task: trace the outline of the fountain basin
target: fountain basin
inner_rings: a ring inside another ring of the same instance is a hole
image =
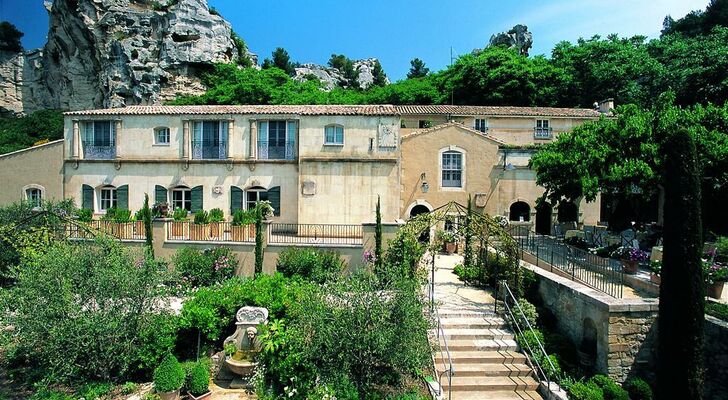
[[[241,376],[249,376],[253,374],[256,367],[258,363],[247,360],[237,360],[233,358],[226,358],[225,363],[231,372]]]

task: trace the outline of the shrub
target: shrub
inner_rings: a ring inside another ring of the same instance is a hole
[[[649,384],[643,380],[639,378],[633,378],[625,381],[624,387],[627,391],[631,400],[653,400],[653,395],[652,390]]]
[[[76,211],[76,215],[79,222],[83,222],[87,223],[91,221],[92,221],[93,211],[90,209],[80,209]]]
[[[113,221],[117,223],[127,223],[131,221],[131,211],[127,209],[117,209],[113,217]]]
[[[569,385],[567,389],[569,394],[569,400],[604,400],[604,393],[602,389],[593,382],[577,382]]]
[[[108,383],[90,383],[83,386],[78,390],[77,394],[79,398],[90,399],[97,399],[109,393],[112,389],[112,385]]]
[[[313,248],[303,248],[293,247],[285,250],[279,255],[277,266],[277,270],[285,276],[288,277],[298,276],[319,283],[323,283],[339,275],[345,268],[345,263],[337,252],[325,251]]]
[[[178,222],[186,220],[188,216],[188,213],[186,209],[180,208],[175,208],[172,215],[174,221],[178,221]]]
[[[209,222],[209,215],[207,211],[203,210],[198,210],[194,215],[194,224],[201,225],[208,224]]]
[[[212,222],[220,222],[224,221],[224,212],[219,208],[215,208],[209,211],[209,221]]]
[[[232,225],[237,226],[241,226],[255,223],[255,210],[237,210],[233,215]]]
[[[527,330],[528,326],[526,322],[532,327],[536,327],[536,322],[538,318],[538,313],[535,306],[529,302],[524,298],[518,299],[518,305],[511,306],[516,321],[522,330]],[[524,312],[522,316],[520,311]]]
[[[209,390],[210,370],[208,364],[201,362],[195,362],[188,372],[185,385],[187,391],[195,396],[198,396],[208,392]]]
[[[225,247],[219,247],[207,249],[201,251],[190,247],[184,247],[179,249],[173,258],[173,262],[177,272],[181,275],[183,283],[187,286],[196,287],[207,286],[222,282],[232,277],[234,274],[237,261],[229,248]]]
[[[180,364],[174,355],[168,354],[154,371],[153,377],[155,390],[160,393],[172,392],[178,390],[183,386],[185,379],[185,373]]]
[[[129,395],[134,393],[138,391],[140,386],[136,383],[132,382],[127,382],[122,385],[122,386],[121,390],[122,394]]]
[[[604,400],[628,400],[628,393],[613,380],[607,376],[603,375],[595,375],[588,381],[595,384],[601,388],[603,392],[604,396]]]
[[[529,349],[534,353],[535,361],[539,363],[545,374],[552,380],[557,380],[561,377],[562,373],[558,358],[554,355],[549,355],[547,360],[542,351],[539,342],[543,345],[545,342],[543,333],[537,329],[525,330],[522,334],[517,336],[516,340],[521,349],[526,353]]]
[[[706,303],[705,312],[709,315],[728,322],[728,305],[720,303],[710,301]]]
[[[111,207],[107,209],[106,210],[105,214],[101,217],[101,220],[106,221],[114,221],[116,216],[117,208],[115,207]]]

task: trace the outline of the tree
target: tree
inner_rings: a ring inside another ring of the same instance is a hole
[[[146,240],[146,246],[149,253],[150,257],[154,258],[153,240],[152,217],[152,212],[149,206],[149,197],[146,192],[145,195],[143,206],[141,210],[144,225]]]
[[[424,61],[418,58],[414,58],[414,59],[410,61],[411,67],[407,75],[407,79],[422,78],[429,74],[430,70],[425,65]]]
[[[353,61],[343,55],[332,54],[328,62],[329,67],[336,69],[343,75],[345,82],[343,83],[343,87],[358,89],[360,86],[358,79],[359,75],[359,70],[354,68]]]
[[[470,268],[475,268],[474,259],[474,253],[472,245],[472,241],[473,235],[471,229],[472,207],[472,199],[469,194],[467,205],[467,212],[465,218],[463,229],[463,233],[465,241],[464,258],[463,265],[466,270]]]
[[[381,272],[383,265],[382,234],[381,210],[380,205],[380,197],[378,196],[376,208],[376,214],[375,237],[375,270],[378,274]]]
[[[728,0],[711,0],[704,11],[700,10],[693,11],[676,21],[667,15],[663,24],[662,36],[677,34],[687,37],[694,37],[709,33],[714,27],[719,26],[728,27]]]
[[[665,205],[664,252],[660,291],[660,303],[658,319],[658,354],[657,373],[658,377],[657,394],[660,399],[676,398],[693,399],[703,399],[703,331],[705,298],[701,256],[702,252],[701,203],[701,174],[699,170],[694,139],[689,127],[681,123],[679,113],[674,109],[667,109],[658,123],[658,133],[667,137],[662,148],[665,155],[665,170],[664,181],[666,197]]]
[[[237,50],[237,54],[234,61],[237,65],[247,68],[252,66],[252,62],[248,55],[248,50],[247,45],[243,39],[233,31],[231,31],[231,39],[234,43]]]
[[[263,220],[264,218],[263,209],[258,203],[255,208],[255,225],[256,229],[255,236],[255,262],[254,275],[257,276],[261,274],[263,270],[264,256],[264,237]]]
[[[19,52],[23,50],[20,40],[25,34],[18,30],[16,26],[11,23],[7,21],[2,21],[0,24],[0,51]]]
[[[382,87],[387,85],[387,77],[383,70],[383,69],[379,60],[376,60],[373,67],[372,71],[373,79],[372,85]]]
[[[29,147],[39,142],[46,142],[59,139],[63,137],[63,116],[61,111],[51,110],[40,110],[25,116],[6,118],[0,118],[0,154],[7,153]]]
[[[282,70],[287,74],[291,76],[295,75],[295,68],[294,64],[290,61],[290,57],[287,51],[281,47],[277,47],[272,53],[272,60],[267,59],[264,61],[263,68],[268,68],[273,67],[278,68]]]

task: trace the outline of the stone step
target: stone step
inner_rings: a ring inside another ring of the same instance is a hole
[[[503,329],[494,328],[488,329],[471,329],[465,328],[463,329],[450,329],[444,330],[444,335],[448,340],[479,339],[488,339],[493,340],[497,339],[504,340],[512,340],[514,336],[511,332]]]
[[[459,339],[457,340],[448,340],[447,347],[450,351],[505,351],[503,350],[518,351],[518,346],[515,340],[487,339]],[[440,346],[444,348],[444,341],[441,337],[440,342]]]
[[[462,364],[491,364],[495,363],[502,364],[526,364],[526,356],[520,353],[511,351],[450,351],[450,358],[454,365],[458,366]],[[437,351],[435,358],[435,362],[438,363],[448,362],[447,353],[443,351]]]
[[[445,375],[440,382],[444,390],[451,386],[454,391],[473,391],[486,392],[490,391],[523,390],[521,391],[536,390],[538,387],[538,382],[530,377],[466,377],[454,375],[450,383]]]
[[[454,367],[456,376],[460,377],[461,376],[470,377],[474,376],[478,377],[493,376],[517,376],[521,377],[526,376],[531,376],[532,371],[526,364],[459,364]],[[446,370],[445,366],[439,363],[436,368],[438,376]],[[443,373],[442,377],[445,379],[447,375]]]
[[[462,309],[458,310],[454,309],[442,309],[437,311],[441,319],[450,318],[454,318],[463,317],[468,318],[472,317],[491,318],[498,317],[491,311],[472,310]]]
[[[444,330],[453,329],[502,329],[507,327],[503,319],[496,317],[491,318],[471,317],[455,317],[453,318],[441,318],[441,325]]]
[[[452,390],[452,400],[542,400],[542,397],[535,391],[458,391]],[[444,390],[443,397],[447,399],[447,390]]]

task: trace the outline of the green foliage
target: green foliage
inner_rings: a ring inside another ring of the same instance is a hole
[[[653,400],[653,395],[652,390],[649,384],[643,380],[639,378],[633,378],[625,381],[624,387],[627,391],[631,400]]]
[[[145,241],[147,248],[150,253],[151,257],[154,257],[153,244],[152,214],[152,211],[149,206],[149,196],[145,193],[144,201],[142,209],[139,212],[144,225],[145,235]]]
[[[19,31],[15,25],[7,21],[2,21],[0,24],[0,51],[19,52],[23,50],[21,39],[25,34]]]
[[[158,326],[160,316],[165,314],[158,309],[163,293],[162,284],[167,267],[111,240],[102,238],[92,242],[68,243],[62,242],[54,243],[43,252],[23,259],[15,286],[8,291],[4,306],[15,311],[7,317],[7,323],[17,327],[13,352],[18,359],[32,360],[32,369],[54,381],[108,381],[112,379],[124,379],[149,364],[148,358],[166,349],[164,340],[145,341],[145,336],[152,330],[160,331]],[[42,357],[38,357],[38,349],[42,349]]]
[[[199,210],[195,212],[194,217],[194,224],[199,225],[204,225],[209,223],[210,222],[210,218],[208,212],[204,210]]]
[[[430,70],[425,65],[424,61],[418,58],[415,58],[410,61],[411,66],[409,71],[407,75],[407,79],[422,78],[429,74]]]
[[[280,253],[277,264],[277,271],[287,277],[293,277],[298,276],[319,283],[324,283],[331,279],[340,275],[346,267],[346,264],[337,252],[321,250],[315,248],[299,247],[291,247]]]
[[[669,16],[666,17],[663,23],[662,36],[667,35],[678,34],[682,36],[697,36],[707,34],[716,26],[728,26],[728,3],[724,0],[711,0],[704,11],[700,10],[692,11],[677,21]]]
[[[707,302],[705,309],[707,314],[722,320],[728,322],[728,305],[720,303],[714,302]]]
[[[523,297],[518,300],[518,305],[512,305],[511,307],[517,322],[521,329],[528,329],[527,322],[532,327],[537,327],[538,313],[536,307]]]
[[[137,383],[133,382],[125,382],[122,386],[121,390],[122,394],[129,395],[133,394],[139,390],[139,386]]]
[[[165,393],[178,390],[183,386],[185,379],[185,373],[182,367],[174,355],[168,354],[154,371],[153,377],[155,390],[159,393]]]
[[[209,392],[210,368],[206,363],[200,362],[195,362],[189,371],[186,378],[185,386],[188,392],[196,396]]]
[[[89,209],[79,209],[75,212],[79,222],[83,222],[87,223],[92,221],[93,214],[93,210]]]
[[[38,142],[45,142],[60,139],[63,135],[63,116],[60,111],[52,110],[40,110],[23,117],[0,118],[0,154],[7,153],[29,147]]]
[[[604,393],[602,389],[593,382],[589,381],[587,382],[576,382],[569,385],[566,389],[569,395],[569,399],[576,400],[604,400]]]
[[[716,241],[716,248],[715,261],[724,262],[728,262],[728,237],[724,236],[719,236]]]
[[[343,87],[358,89],[359,85],[358,76],[359,78],[359,71],[354,68],[353,61],[347,57],[343,55],[332,54],[328,62],[329,67],[336,69],[343,75],[344,78]]]
[[[294,64],[290,61],[290,57],[288,53],[284,48],[278,47],[272,53],[272,60],[267,59],[264,61],[263,68],[277,68],[283,71],[290,76],[295,76],[295,68]]]
[[[372,85],[382,87],[387,84],[387,77],[383,69],[379,60],[376,60],[374,65],[372,71],[373,78]]]
[[[403,230],[399,230],[396,237],[390,241],[384,256],[384,262],[383,264],[384,274],[379,276],[383,283],[390,282],[404,277],[410,279],[416,278],[417,272],[418,264],[426,250],[425,246],[418,241],[416,237],[408,234]]]
[[[120,223],[127,223],[131,221],[131,210],[125,209],[116,209],[114,213],[113,214],[113,222]]]
[[[208,286],[223,282],[233,276],[237,265],[237,261],[230,248],[226,247],[218,247],[206,249],[201,251],[191,247],[183,247],[177,251],[172,260],[176,270],[181,275],[183,284],[193,287]]]
[[[233,215],[232,226],[242,226],[251,224],[255,223],[256,219],[255,214],[255,209],[250,210],[237,210]]]
[[[242,67],[247,68],[252,66],[252,62],[248,56],[247,49],[248,51],[247,45],[243,39],[233,31],[231,29],[231,39],[234,43],[237,50],[237,55],[235,60],[235,64]]]
[[[263,221],[265,216],[263,206],[262,208],[260,204],[256,204],[255,211],[255,225],[256,229],[255,234],[255,251],[254,249],[255,261],[254,273],[256,277],[261,274],[263,270],[264,256],[264,238]]]
[[[224,220],[224,211],[219,208],[214,208],[210,210],[209,215],[209,221],[212,222],[223,222]]]
[[[379,196],[378,196],[375,213],[375,239],[374,262],[374,269],[377,274],[380,274],[382,269],[383,263],[382,232],[381,209],[381,200]]]
[[[173,212],[172,217],[174,221],[184,221],[186,220],[188,216],[188,212],[186,209],[180,208],[175,208]]]
[[[595,384],[603,390],[604,400],[629,400],[628,392],[617,384],[616,382],[609,377],[604,375],[596,375],[590,378],[589,382]]]

